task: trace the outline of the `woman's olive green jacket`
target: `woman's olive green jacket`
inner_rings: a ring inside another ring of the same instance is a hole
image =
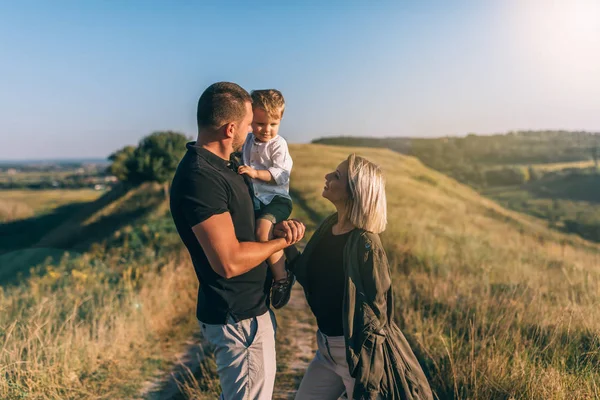
[[[406,339],[392,319],[394,307],[390,272],[386,255],[378,235],[356,228],[350,235],[344,249],[345,288],[343,304],[343,326],[346,345],[346,354],[351,376],[355,378],[354,399],[433,399],[429,384],[419,364]],[[337,214],[333,214],[322,223],[310,240],[302,254],[289,262],[288,267],[292,270],[303,287],[307,298],[311,296],[307,266],[315,246],[326,232],[330,232],[337,219]]]

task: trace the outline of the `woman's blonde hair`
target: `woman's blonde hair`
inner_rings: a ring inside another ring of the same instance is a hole
[[[348,158],[348,183],[350,195],[348,200],[347,215],[343,216],[349,220],[356,227],[371,232],[379,234],[385,230],[387,223],[387,209],[385,187],[385,179],[382,170],[377,164],[373,163],[368,160],[353,153]]]

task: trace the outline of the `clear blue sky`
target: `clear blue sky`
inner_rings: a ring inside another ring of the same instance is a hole
[[[412,136],[462,135],[470,132],[491,133],[522,129],[566,129],[600,131],[600,0],[399,1],[329,2],[314,1],[284,2],[60,0],[54,1],[0,1],[0,159],[75,157],[102,157],[127,144],[134,144],[154,130],[173,129],[195,136],[195,107],[198,96],[211,83],[222,80],[234,81],[247,89],[279,88],[287,99],[287,109],[280,133],[291,142],[305,142],[326,135]]]

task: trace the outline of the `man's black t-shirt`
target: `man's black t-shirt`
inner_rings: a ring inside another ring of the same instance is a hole
[[[191,228],[214,215],[227,212],[231,214],[237,239],[241,242],[256,241],[253,202],[244,178],[236,172],[232,162],[223,159],[192,142],[187,144],[187,152],[178,166],[171,188],[170,203],[171,213],[180,236],[189,252],[200,284],[197,307],[197,318],[202,322],[213,324],[225,324],[229,315],[236,321],[260,315],[268,310],[268,301],[267,264],[264,262],[246,273],[229,279],[222,277],[213,270],[202,248]]]

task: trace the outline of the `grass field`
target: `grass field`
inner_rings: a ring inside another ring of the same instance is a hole
[[[93,201],[100,196],[102,192],[89,189],[63,189],[59,190],[4,190],[0,191],[0,222],[5,221],[13,221],[19,219],[27,218],[49,212],[63,205]]]
[[[581,161],[562,163],[538,164],[533,164],[532,166],[533,168],[543,172],[556,171],[567,169],[581,169],[590,168],[594,166],[595,164],[593,160],[589,160],[587,161]],[[519,165],[522,167],[529,167],[529,165]]]
[[[435,392],[440,398],[489,399],[590,399],[600,397],[600,310],[597,306],[600,299],[600,247],[573,236],[564,235],[547,229],[544,222],[506,210],[468,188],[440,174],[425,168],[415,159],[384,150],[315,146],[290,146],[295,165],[291,180],[292,187],[320,214],[324,215],[332,209],[320,196],[324,174],[335,167],[352,150],[381,164],[387,175],[389,226],[383,237],[393,268],[397,318],[422,361]]]
[[[50,181],[55,180],[59,181],[63,179],[68,176],[73,174],[73,171],[32,171],[22,172],[23,171],[12,174],[8,174],[7,172],[0,172],[0,183],[4,183],[13,181],[24,182],[37,182],[41,180],[48,180]]]
[[[325,176],[353,150],[381,164],[387,176],[389,225],[382,237],[392,266],[397,321],[420,358],[436,395],[442,399],[591,399],[600,397],[600,246],[573,235],[565,235],[549,229],[543,221],[505,209],[452,179],[424,167],[418,160],[385,150],[311,145],[291,145],[290,150],[295,163],[291,181],[293,195],[311,210],[303,210],[305,217],[322,218],[334,210],[320,195]],[[194,321],[196,281],[190,263],[159,204],[152,202],[154,213],[144,218],[106,206],[93,214],[104,216],[97,221],[92,215],[89,224],[99,223],[112,215],[129,215],[131,221],[112,235],[111,244],[92,245],[81,256],[38,268],[29,280],[0,291],[0,371],[0,398],[31,399],[135,398],[145,381],[164,368],[180,343],[197,328]],[[149,195],[132,193],[120,198],[133,208]]]
[[[165,214],[163,189],[146,185],[123,194],[113,191],[94,202],[88,203],[55,224],[43,227],[39,240],[60,251],[62,245],[70,244],[72,248],[62,247],[62,255],[33,266],[27,279],[0,288],[0,399],[127,399],[136,397],[143,385],[171,362],[173,357],[197,327],[194,310],[197,281],[187,254],[183,253],[169,215]],[[11,254],[26,257],[35,251],[45,251],[43,246],[28,251],[24,250],[0,256],[1,276],[9,273],[15,261]],[[85,243],[92,237],[98,240],[90,246]],[[40,199],[27,199],[38,205]]]

